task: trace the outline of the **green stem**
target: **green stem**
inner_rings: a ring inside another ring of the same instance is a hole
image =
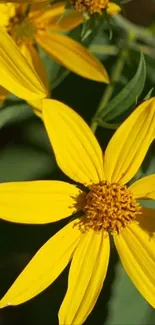
[[[144,27],[135,25],[135,24],[127,20],[126,18],[119,14],[112,16],[112,18],[114,23],[118,26],[123,29],[127,32],[127,35],[129,32],[134,35],[134,37],[142,41],[147,44],[152,45],[150,46],[155,46],[155,38],[154,34],[151,30],[147,29]]]
[[[119,52],[119,50],[117,46],[113,45],[108,45],[92,44],[89,48],[89,49],[92,53],[96,55],[96,54],[107,55],[117,55]]]
[[[92,120],[91,126],[90,126],[93,132],[95,133],[96,129],[97,129],[98,125],[97,121],[95,120],[98,113],[102,111],[105,107],[109,101],[113,93],[115,87],[115,83],[118,82],[120,76],[122,72],[126,59],[128,52],[128,50],[125,46],[120,52],[119,56],[112,72],[111,79],[111,83],[107,86],[105,91],[101,99],[100,103],[96,112]]]

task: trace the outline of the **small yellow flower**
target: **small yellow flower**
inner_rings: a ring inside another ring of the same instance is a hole
[[[0,24],[0,28],[5,28],[9,34],[15,41],[22,53],[33,67],[40,77],[46,88],[49,89],[47,74],[44,65],[36,48],[36,43],[50,56],[56,61],[81,76],[89,79],[108,83],[109,81],[108,75],[104,67],[98,59],[94,56],[83,46],[79,43],[73,40],[67,36],[60,33],[74,28],[82,22],[82,15],[74,10],[62,18],[65,8],[65,2],[60,2],[49,7],[40,4],[34,7],[28,12],[28,5],[22,4],[23,5],[15,4],[0,4],[0,16],[1,20]],[[18,62],[13,51],[12,54],[12,60],[16,66]],[[5,97],[5,92],[3,95],[3,88],[0,92],[1,98]],[[3,46],[2,41],[0,37],[0,46]],[[4,86],[2,80],[0,85]],[[0,60],[0,69],[1,67],[1,58]]]
[[[89,15],[91,15],[96,13],[103,14],[101,13],[105,10],[109,15],[112,15],[120,12],[121,10],[120,6],[119,6],[115,3],[108,0],[70,0],[71,4],[77,11],[81,12],[85,12]]]
[[[142,207],[136,200],[147,199],[155,199],[155,175],[150,175],[139,180],[129,186],[125,185],[131,180],[138,170],[155,136],[155,97],[142,103],[127,119],[116,132],[110,141],[104,155],[93,133],[81,117],[71,109],[62,103],[53,100],[43,99],[43,116],[47,131],[54,150],[58,165],[66,174],[76,182],[85,185],[83,190],[75,185],[59,181],[43,181],[10,183],[0,184],[0,214],[2,219],[14,222],[42,224],[59,220],[67,217],[77,211],[81,211],[81,216],[72,216],[69,223],[43,245],[1,300],[0,307],[20,304],[34,297],[50,285],[59,275],[71,260],[67,292],[59,312],[59,324],[82,324],[93,309],[102,288],[108,266],[110,249],[109,236],[112,236],[125,270],[139,291],[150,304],[155,308],[155,210]]]

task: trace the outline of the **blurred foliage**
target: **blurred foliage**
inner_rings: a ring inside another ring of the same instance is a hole
[[[155,21],[151,20],[149,25],[145,27],[136,25],[135,18],[133,23],[119,16],[110,19],[108,23],[101,17],[99,23],[89,22],[85,28],[79,27],[70,33],[71,37],[85,44],[105,65],[111,76],[113,67],[116,63],[121,51],[125,49],[126,54],[119,78],[115,81],[111,97],[105,106],[104,114],[99,116],[105,122],[118,123],[117,114],[121,114],[121,120],[127,115],[135,108],[138,100],[142,101],[155,84]],[[57,179],[66,180],[67,178],[58,168],[48,139],[42,123],[32,112],[31,108],[24,102],[10,95],[0,109],[0,182],[39,179]],[[94,310],[88,318],[84,325],[139,325],[155,323],[155,312],[146,302],[133,285],[120,264],[116,251],[112,245],[112,251],[108,274],[104,286]],[[64,221],[42,226],[18,225],[0,221],[0,273],[1,279],[0,294],[3,295],[16,277],[43,243],[47,240],[64,225]],[[97,109],[106,87],[105,85],[83,79],[60,66],[46,56],[44,52],[39,50],[46,66],[52,90],[51,96],[73,107],[89,124]],[[57,312],[66,290],[68,268],[47,290],[31,301],[21,306],[0,310],[0,325],[57,325]],[[155,173],[155,145],[152,144],[144,161],[135,178]],[[104,150],[115,129],[108,129],[105,124],[100,123],[104,126],[97,129],[97,136]],[[136,1],[132,1],[132,7],[138,14],[141,8],[136,5]],[[146,75],[143,55],[139,63],[140,51],[144,55],[146,63]],[[129,5],[124,8],[124,13],[127,17]],[[106,120],[107,112],[113,112]],[[146,206],[153,207],[151,200]],[[155,95],[154,88],[151,95]],[[147,8],[147,1],[144,2]]]

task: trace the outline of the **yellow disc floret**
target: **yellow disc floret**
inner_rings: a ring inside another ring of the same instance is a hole
[[[109,0],[69,0],[71,1],[71,5],[77,10],[81,12],[85,12],[89,14],[90,15],[95,13],[99,13],[101,14],[103,10],[108,8]]]
[[[113,233],[119,233],[122,229],[126,227],[129,222],[136,220],[137,215],[141,214],[140,209],[141,211],[140,205],[136,201],[133,196],[130,190],[124,185],[116,183],[111,183],[104,181],[97,184],[91,185],[90,190],[86,197],[85,204],[83,211],[85,212],[85,216],[80,219],[78,223],[80,229],[85,232],[90,229],[98,232],[102,230],[106,232]]]

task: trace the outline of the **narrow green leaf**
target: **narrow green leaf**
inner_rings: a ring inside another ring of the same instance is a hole
[[[154,87],[152,87],[147,94],[144,99],[147,100],[151,98],[152,94],[153,90],[154,92]]]
[[[123,113],[136,102],[143,90],[145,84],[146,76],[146,67],[145,60],[143,54],[141,54],[140,59],[139,65],[137,71],[135,75],[129,82],[121,91],[121,92],[112,99],[107,105],[102,112],[100,112],[96,118],[101,119],[107,122],[107,121],[111,121],[115,118],[119,116]]]

